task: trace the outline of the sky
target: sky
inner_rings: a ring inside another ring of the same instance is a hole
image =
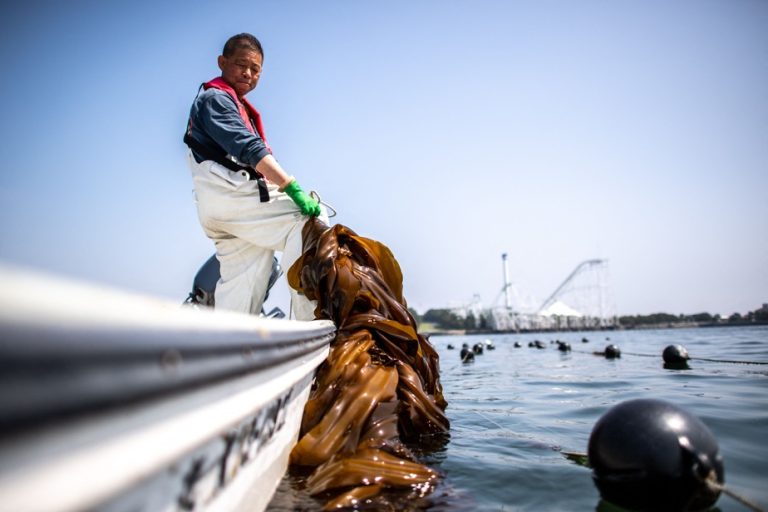
[[[497,305],[503,284],[501,253],[508,253],[510,278],[521,293],[544,300],[582,260],[608,259],[612,294],[617,314],[748,312],[768,301],[768,2],[755,0],[585,1],[241,1],[72,1],[0,3],[0,95],[4,98],[0,124],[0,262],[180,301],[187,297],[196,270],[214,251],[198,223],[182,137],[190,106],[199,85],[219,74],[215,62],[227,37],[243,31],[257,35],[265,49],[264,70],[258,87],[247,97],[260,109],[273,154],[306,190],[316,190],[339,214],[331,220],[390,246],[403,269],[405,298],[417,311],[466,304],[477,294],[485,306]],[[278,286],[269,301],[286,309],[287,292]]]

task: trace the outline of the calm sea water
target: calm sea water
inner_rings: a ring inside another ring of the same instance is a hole
[[[434,336],[430,338],[441,356],[441,378],[449,405],[447,412],[452,424],[449,441],[423,456],[423,461],[443,474],[442,482],[424,505],[435,511],[564,511],[595,510],[600,500],[589,469],[568,460],[562,452],[585,452],[593,424],[612,406],[626,400],[638,398],[658,398],[677,404],[699,417],[714,433],[724,458],[726,486],[766,508],[768,504],[768,365],[740,364],[696,360],[696,358],[750,361],[768,363],[768,326],[747,327],[467,336]],[[269,509],[274,510],[315,510],[320,506],[300,490],[300,477],[286,476]],[[692,358],[689,370],[664,370],[660,353],[669,344],[684,344]],[[462,343],[472,344],[490,339],[498,349],[477,356],[473,364],[461,364],[459,352]],[[622,349],[622,358],[611,361],[590,353],[603,350],[611,342]],[[739,511],[748,510],[727,496],[721,496],[714,510]],[[571,343],[572,353],[560,353],[550,341],[557,339]],[[546,343],[546,349],[527,348],[528,342],[537,339]],[[514,349],[514,341],[524,346]]]

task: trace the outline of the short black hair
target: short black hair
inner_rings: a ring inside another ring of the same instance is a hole
[[[247,48],[259,52],[263,59],[264,55],[262,46],[258,39],[250,33],[240,33],[229,38],[225,44],[222,53],[223,57],[231,57],[235,52],[237,50],[241,48]]]

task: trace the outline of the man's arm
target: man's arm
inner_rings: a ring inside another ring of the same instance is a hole
[[[261,159],[254,167],[259,172],[267,178],[271,182],[277,184],[282,191],[294,178],[288,175],[274,157],[270,153]]]

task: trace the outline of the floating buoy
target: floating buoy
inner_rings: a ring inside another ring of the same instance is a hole
[[[562,352],[567,352],[571,351],[571,346],[569,343],[560,341],[559,340],[557,341],[558,345],[558,350]]]
[[[522,345],[518,342],[514,342],[514,348],[520,348]]]
[[[495,350],[495,345],[494,345],[492,340],[488,339],[486,339],[485,342],[486,348],[489,350]]]
[[[451,344],[448,344],[447,347],[448,350],[453,350],[454,348],[455,347]]]
[[[653,399],[635,399],[618,404],[602,416],[594,426],[588,443],[588,458],[593,471],[594,482],[604,500],[631,510],[678,511],[694,511],[707,509],[717,501],[724,478],[723,463],[715,437],[702,421],[684,409],[664,401]]]
[[[474,353],[479,355],[483,354],[483,344],[481,343],[477,343],[473,345],[473,349],[472,349]]]
[[[662,355],[664,362],[664,368],[671,369],[688,369],[688,361],[690,357],[686,348],[681,345],[669,345],[664,350]]]
[[[595,353],[599,355],[605,355],[603,356],[608,359],[621,358],[621,351],[618,346],[613,344],[609,344],[611,345],[607,345],[603,353]]]
[[[589,342],[588,338],[584,337],[581,339],[582,343],[587,343]]]

